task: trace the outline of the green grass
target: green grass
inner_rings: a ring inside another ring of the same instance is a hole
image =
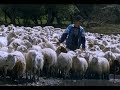
[[[92,27],[86,30],[93,33],[97,33],[108,34],[120,34],[120,24],[116,25],[117,24],[106,24],[106,25],[98,27]]]

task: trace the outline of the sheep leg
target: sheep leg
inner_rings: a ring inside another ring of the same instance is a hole
[[[81,75],[81,80],[84,79],[84,74],[82,72],[81,74],[80,77]]]
[[[35,78],[36,74],[36,69],[33,69],[33,75],[32,80],[35,81],[36,81],[36,76]]]
[[[70,70],[70,74],[71,72],[70,78],[74,79],[73,78],[73,70]]]
[[[95,73],[95,79],[100,79],[100,75],[97,73]]]
[[[85,78],[90,79],[92,78],[91,73],[91,72],[88,68],[85,74]]]
[[[66,79],[67,77],[68,75],[69,77],[69,72],[65,70],[64,69],[64,74],[63,78]]]
[[[50,67],[48,72],[50,77],[51,75],[52,77],[52,68]]]
[[[55,67],[52,67],[52,76],[55,77],[56,75],[56,71]]]
[[[26,80],[28,80],[28,74],[26,70]]]
[[[114,78],[115,80],[115,76],[116,76],[114,71]]]
[[[32,80],[35,81],[35,74],[33,74]]]
[[[61,74],[60,72],[61,72],[59,68],[56,74],[58,74],[56,76],[60,78]]]
[[[77,72],[75,70],[73,73],[73,79],[77,79]]]
[[[105,74],[104,75],[105,80],[109,80],[109,73],[107,73]]]
[[[30,81],[31,79],[31,70],[30,72]]]
[[[39,81],[40,74],[40,70],[38,70],[37,80]]]
[[[4,76],[3,74],[4,77],[4,80],[6,80],[7,70],[4,66],[3,71]]]

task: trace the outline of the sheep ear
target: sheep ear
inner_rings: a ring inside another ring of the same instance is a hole
[[[77,56],[78,55],[74,55],[73,58],[76,58]]]
[[[58,48],[61,49],[61,46]]]
[[[12,55],[15,57],[17,55]]]

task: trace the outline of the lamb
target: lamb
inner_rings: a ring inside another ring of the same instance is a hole
[[[44,64],[44,57],[41,52],[37,52],[36,50],[29,50],[27,54],[26,61],[26,78],[28,78],[27,72],[28,74],[30,71],[30,80],[31,78],[31,72],[33,75],[32,79],[36,80],[35,76],[37,75],[39,80],[40,72],[41,71],[42,71]]]
[[[24,55],[20,52],[19,51],[15,51],[13,52],[8,54],[8,55],[5,65],[5,71],[7,75],[7,71],[10,71],[11,73],[11,78],[13,79],[17,79],[18,77],[18,79],[22,78],[25,73],[26,67],[26,63]]]

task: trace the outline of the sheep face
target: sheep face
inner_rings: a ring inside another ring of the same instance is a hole
[[[98,61],[98,60],[97,56],[93,56],[92,63],[96,64]]]
[[[27,48],[24,46],[18,46],[17,49],[17,51],[23,52],[27,52]]]
[[[32,45],[28,40],[24,40],[24,44],[29,48],[33,47],[32,46]]]
[[[15,55],[13,55],[9,54],[6,61],[5,67],[9,69],[10,70],[12,70],[15,64],[16,60],[16,59]]]
[[[67,49],[65,47],[61,46],[59,46],[56,51],[57,54],[60,54],[62,52],[67,53]]]

